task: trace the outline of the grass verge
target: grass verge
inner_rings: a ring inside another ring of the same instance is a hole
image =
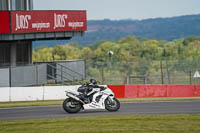
[[[34,101],[18,102],[0,102],[0,108],[5,108],[16,107],[20,107],[37,106],[42,106],[57,105],[61,105],[63,101],[63,100],[49,100],[45,101]],[[182,98],[119,98],[120,102],[143,102],[160,101],[171,101],[188,100],[200,100],[200,97],[184,97]]]
[[[61,105],[63,101],[61,100],[47,100],[43,101],[27,101],[13,102],[0,102],[0,108],[6,108],[17,107],[21,107],[36,106],[42,106],[57,105]]]
[[[200,114],[185,114],[183,115],[134,115],[112,116],[90,117],[74,118],[52,119],[30,120],[10,121],[4,122],[0,122],[0,131],[3,133],[69,133],[67,132],[74,133],[200,133]]]

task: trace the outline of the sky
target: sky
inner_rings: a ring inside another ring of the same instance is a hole
[[[139,20],[151,18],[155,18],[162,17],[162,18],[178,16],[196,14],[200,14],[200,0],[33,0],[34,2],[34,10],[87,10],[87,19],[90,20],[97,20],[108,19],[115,20],[128,19]]]

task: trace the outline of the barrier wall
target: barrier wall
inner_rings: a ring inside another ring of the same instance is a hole
[[[79,86],[55,86],[57,87],[53,86],[45,86],[44,89],[43,96],[43,100],[51,100],[64,99],[66,98],[66,94],[65,92],[66,90],[70,90],[74,92],[77,92],[77,90]]]
[[[11,88],[6,87],[4,88],[0,88],[0,102],[2,102],[9,101],[10,97],[9,95],[10,89]]]
[[[112,92],[115,92],[117,98],[136,98],[153,97],[199,97],[200,95],[200,85],[109,85],[108,87],[114,91]]]
[[[65,99],[66,97],[65,89],[66,90],[70,90],[76,92],[79,86],[42,86],[40,87],[4,87],[0,87],[0,102],[15,101],[28,101],[45,100],[52,100]]]
[[[155,97],[200,97],[200,85],[109,85],[108,87],[114,92],[116,97],[119,98],[134,98]],[[62,99],[66,98],[65,90],[70,90],[76,92],[79,86],[80,85],[76,86],[51,86],[31,87],[6,87],[4,88],[0,87],[0,102],[13,101],[26,101],[45,100],[53,100]]]
[[[108,89],[109,88],[114,92],[115,96],[115,97],[120,98],[124,98],[125,96],[125,85],[108,85]]]

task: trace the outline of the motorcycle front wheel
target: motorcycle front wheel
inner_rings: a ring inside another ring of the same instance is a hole
[[[114,98],[113,99],[112,101],[109,97],[105,100],[105,108],[109,111],[111,112],[118,111],[120,107],[120,103],[118,99]]]
[[[78,113],[81,109],[81,103],[71,98],[68,98],[64,100],[63,104],[63,108],[66,112],[71,113]]]

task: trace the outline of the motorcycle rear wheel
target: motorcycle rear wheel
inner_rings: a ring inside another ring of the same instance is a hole
[[[71,113],[78,113],[81,109],[82,106],[81,103],[71,98],[68,98],[64,100],[63,104],[63,108],[66,112]]]
[[[113,112],[118,111],[120,107],[120,103],[118,99],[114,98],[113,97],[113,101],[112,103],[109,99],[109,96],[105,101],[105,107],[108,111]]]

